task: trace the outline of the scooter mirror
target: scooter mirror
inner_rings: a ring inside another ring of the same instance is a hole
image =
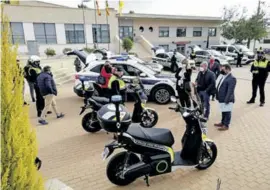
[[[184,112],[183,115],[183,117],[188,117],[190,114],[188,112]]]
[[[177,102],[176,97],[172,96],[170,97],[172,98],[170,98],[172,102],[175,102],[173,103]]]

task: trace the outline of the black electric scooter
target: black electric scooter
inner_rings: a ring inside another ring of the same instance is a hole
[[[117,141],[113,141],[112,143],[106,145],[102,155],[103,161],[107,158],[118,148],[123,148],[126,150],[115,155],[111,158],[107,166],[107,177],[112,183],[121,186],[128,185],[140,177],[145,176],[146,183],[149,187],[148,177],[169,173],[176,169],[189,166],[194,167],[200,170],[206,169],[214,163],[217,155],[217,148],[214,142],[206,137],[203,129],[206,121],[201,115],[197,108],[193,109],[184,108],[177,104],[176,108],[169,108],[177,112],[180,112],[186,123],[186,130],[182,140],[182,150],[174,152],[172,148],[174,141],[174,137],[169,129],[155,128],[143,128],[136,124],[132,124],[128,123],[128,113],[125,113],[125,108],[120,104],[121,98],[120,96],[113,96],[112,101],[115,107],[115,113],[113,119],[106,117],[107,112],[112,112],[111,106],[103,106],[98,113],[98,118],[102,124],[103,128],[108,130],[117,132]]]
[[[156,125],[158,121],[158,116],[157,112],[153,109],[145,106],[147,101],[147,99],[146,98],[142,98],[142,95],[146,93],[145,92],[142,84],[139,78],[136,78],[138,79],[133,81],[134,83],[129,85],[128,88],[133,91],[134,91],[133,95],[134,95],[135,102],[132,117],[132,122],[135,123],[140,123],[141,126],[146,128],[150,128]],[[101,130],[101,127],[97,119],[97,112],[102,106],[107,104],[110,103],[110,99],[104,97],[100,97],[92,96],[94,89],[90,89],[86,90],[85,88],[84,81],[83,79],[80,79],[82,84],[83,93],[85,94],[85,98],[84,101],[85,105],[82,108],[80,115],[84,113],[86,109],[91,109],[91,111],[83,116],[82,121],[82,125],[85,131],[92,133],[93,133],[97,132]]]

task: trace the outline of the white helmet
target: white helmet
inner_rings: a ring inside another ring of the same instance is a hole
[[[40,57],[35,55],[31,55],[33,56],[30,56],[29,61],[30,63],[39,62],[40,62]]]

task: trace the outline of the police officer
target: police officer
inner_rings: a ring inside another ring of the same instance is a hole
[[[258,53],[263,53],[263,50],[261,46],[257,52]]]
[[[177,60],[176,56],[176,52],[175,50],[171,59],[171,70],[172,72],[176,72],[174,68],[178,68],[174,66],[177,66]]]
[[[35,55],[34,55],[30,57],[28,61],[28,68],[26,71],[27,78],[29,82],[33,83],[35,93],[36,97],[36,104],[37,116],[40,117],[43,109],[44,109],[44,100],[41,94],[37,84],[37,78],[40,73],[41,73],[42,69],[40,65],[40,57]]]
[[[190,55],[190,59],[193,60],[196,58],[196,53],[195,55],[193,48],[192,51]]]
[[[259,87],[260,95],[260,105],[261,107],[264,106],[265,102],[265,93],[264,89],[266,81],[268,76],[268,72],[270,72],[270,64],[268,60],[266,60],[266,59],[263,52],[259,51],[257,53],[257,58],[254,62],[251,67],[251,71],[253,75],[252,84],[252,98],[246,103],[249,104],[255,103],[255,100],[257,92],[257,88]]]
[[[238,53],[236,54],[238,54],[237,58],[237,62],[236,66],[239,67],[239,66],[242,67],[241,61],[242,63],[243,53],[241,48]]]
[[[116,95],[121,95],[122,97],[122,101],[125,102],[126,100],[126,86],[125,82],[121,79],[124,73],[122,68],[118,67],[116,67],[114,72],[111,74],[113,74],[110,79],[108,85],[108,89],[110,90],[110,94],[111,96]]]

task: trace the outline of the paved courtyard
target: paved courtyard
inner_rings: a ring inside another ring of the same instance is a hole
[[[57,102],[59,109],[67,115],[64,119],[58,120],[52,115],[47,120],[51,123],[47,126],[41,126],[37,125],[36,113],[33,105],[31,105],[30,114],[32,124],[36,128],[39,147],[39,156],[43,161],[43,166],[41,171],[45,179],[56,178],[62,181],[75,190],[109,190],[124,189],[141,190],[145,189],[154,190],[215,190],[218,178],[222,180],[221,187],[222,190],[270,190],[270,184],[270,113],[270,80],[266,86],[266,105],[262,109],[258,105],[258,101],[253,105],[246,105],[246,101],[250,98],[251,92],[251,88],[250,75],[247,67],[234,69],[234,73],[238,78],[236,92],[236,102],[234,107],[231,127],[229,131],[221,132],[216,130],[213,124],[220,120],[220,115],[217,102],[211,102],[211,115],[208,124],[208,136],[216,142],[218,149],[218,156],[216,161],[212,167],[204,171],[198,171],[194,169],[179,170],[170,174],[150,178],[150,187],[147,187],[142,177],[130,185],[125,187],[116,187],[108,181],[105,173],[106,169],[107,161],[102,161],[101,157],[101,153],[105,144],[112,139],[112,135],[108,135],[104,132],[100,132],[95,134],[89,134],[84,131],[81,126],[81,116],[79,116],[80,106],[84,105],[81,98],[76,97],[72,90],[72,84],[68,84],[60,87]],[[169,105],[160,106],[149,102],[149,107],[153,107],[158,111],[159,117],[159,121],[157,127],[163,127],[172,130],[175,138],[175,142],[174,149],[179,149],[184,127],[183,119],[176,113],[168,110]],[[128,106],[131,112],[133,107],[131,102]]]

